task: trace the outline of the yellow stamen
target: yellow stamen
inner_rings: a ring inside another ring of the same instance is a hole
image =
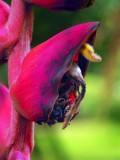
[[[101,57],[94,52],[93,46],[89,45],[91,44],[86,43],[80,48],[79,52],[88,60],[92,62],[99,62],[103,59]]]

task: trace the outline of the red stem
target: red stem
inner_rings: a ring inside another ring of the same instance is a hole
[[[14,83],[17,78],[18,74],[19,74],[20,66],[24,57],[30,50],[30,45],[32,37],[33,21],[33,9],[31,5],[26,4],[25,11],[25,16],[24,23],[20,37],[19,41],[18,42],[12,51],[10,57],[9,55],[8,68],[9,68],[8,72],[9,82],[9,86]]]
[[[19,114],[14,108],[15,103],[14,105],[13,103],[13,110],[12,114],[11,123],[9,134],[9,138],[10,137],[7,145],[10,149],[9,156],[9,160],[13,160],[12,159],[11,157],[15,157],[14,156],[15,151],[19,151],[19,152],[24,154],[28,160],[30,159],[30,155],[33,148],[34,141],[33,137],[34,133],[34,123],[26,119]],[[30,44],[32,36],[33,20],[33,11],[32,6],[25,3],[24,5],[25,7],[25,11],[24,15],[25,15],[23,28],[18,42],[13,49],[10,55],[8,63],[8,71],[9,85],[11,88],[11,86],[15,81],[16,80],[19,73],[20,68],[22,61],[24,57],[30,50]],[[18,5],[14,2],[17,1],[23,1],[21,0],[13,0],[14,5]],[[13,21],[11,16],[11,21]]]
[[[33,149],[34,143],[34,122],[29,121],[23,117],[16,111],[13,108],[13,113],[12,113],[13,115],[11,121],[10,131],[9,132],[10,138],[8,138],[9,142],[8,140],[7,147],[10,149],[9,156],[8,160],[14,155],[15,151],[19,151],[21,153],[25,156],[27,160],[30,160],[31,153]]]
[[[25,16],[25,11],[26,7],[25,9],[25,4],[24,0],[12,0],[11,7],[11,9],[8,21],[6,25],[8,35],[10,39],[10,41],[15,41],[19,39],[20,34],[22,30],[23,25]],[[9,42],[9,39],[8,40]]]

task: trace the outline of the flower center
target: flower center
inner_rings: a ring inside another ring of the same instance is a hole
[[[63,77],[60,84],[59,91],[59,96],[55,103],[53,110],[51,114],[49,123],[47,124],[51,125],[57,122],[64,122],[63,124],[63,128],[66,128],[69,123],[74,117],[77,113],[78,114],[79,109],[79,105],[75,106],[79,98],[84,96],[84,93],[81,92],[79,88],[80,88],[81,82],[70,75],[69,70]]]
[[[72,119],[79,113],[79,109],[80,103],[83,98],[85,94],[86,89],[86,85],[80,68],[78,64],[78,58],[79,54],[81,54],[88,60],[93,62],[97,62],[101,61],[101,57],[98,55],[94,53],[94,49],[93,48],[90,44],[86,43],[79,49],[79,50],[76,54],[73,60],[73,62],[70,69],[68,70],[62,78],[59,88],[59,96],[55,103],[53,110],[49,118],[49,120],[48,124],[51,125],[57,122],[63,122],[63,129],[67,127]]]

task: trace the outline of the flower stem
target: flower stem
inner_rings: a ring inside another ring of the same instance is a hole
[[[10,159],[10,157],[14,155],[15,151],[18,151],[24,155],[27,159],[28,160],[30,159],[30,155],[32,151],[34,144],[34,122],[29,121],[23,117],[14,109],[13,110],[12,115],[10,128],[9,133],[8,141],[7,146],[10,150],[9,154],[9,158],[8,159]]]
[[[23,59],[25,56],[30,50],[30,45],[32,37],[33,23],[33,10],[32,5],[29,5],[21,0],[13,0],[12,2],[13,8],[18,7],[18,3],[20,6],[21,4],[21,8],[25,8],[24,13],[20,11],[19,14],[19,18],[22,14],[22,17],[20,18],[24,18],[24,22],[22,28],[22,29],[19,40],[13,48],[9,57],[8,64],[8,73],[9,87],[11,88],[12,85],[16,80],[18,76]],[[34,144],[34,137],[33,139],[34,133],[34,123],[24,118],[15,108],[18,108],[14,106],[17,104],[13,104],[13,110],[12,115],[10,128],[9,133],[9,135],[8,135],[10,138],[7,145],[10,149],[9,156],[8,160],[12,160],[11,156],[12,157],[14,157],[15,151],[18,151],[24,155],[27,159],[28,160],[30,159],[30,155],[32,151]],[[16,21],[17,25],[21,25],[18,23],[22,23],[23,20],[21,19],[20,21],[12,16],[12,13],[16,14],[12,10],[11,13],[10,22],[8,22],[9,27],[11,25],[12,27],[11,21],[13,21],[13,19]]]
[[[21,64],[23,59],[25,56],[30,50],[30,45],[32,37],[33,23],[33,10],[32,6],[25,3],[25,15],[24,22],[22,30],[18,43],[17,43],[12,51],[10,57],[9,55],[8,68],[9,68],[8,72],[9,82],[9,86],[11,86],[15,80],[16,80],[19,73]]]

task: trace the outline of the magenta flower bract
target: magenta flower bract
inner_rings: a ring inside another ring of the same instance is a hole
[[[43,0],[45,1],[41,0],[26,0],[27,2],[43,7],[54,10],[64,10],[73,11],[88,7],[92,5],[95,1],[96,0]]]
[[[99,23],[95,22],[91,22],[72,27],[58,34],[52,38],[47,41],[36,47],[30,52],[26,56],[21,64],[17,79],[16,79],[12,85],[11,83],[10,92],[12,99],[12,101],[17,111],[25,117],[30,120],[38,122],[49,122],[48,118],[54,106],[55,102],[58,97],[58,91],[60,82],[64,74],[69,70],[72,63],[75,55],[83,44],[87,42],[88,43],[93,44],[94,37]],[[79,65],[84,74],[87,67],[88,61],[86,64],[82,69],[82,64],[85,60],[83,62],[79,59],[81,62]],[[12,72],[16,69],[12,67]],[[9,78],[11,75],[9,71]],[[11,60],[16,61],[14,59]]]

